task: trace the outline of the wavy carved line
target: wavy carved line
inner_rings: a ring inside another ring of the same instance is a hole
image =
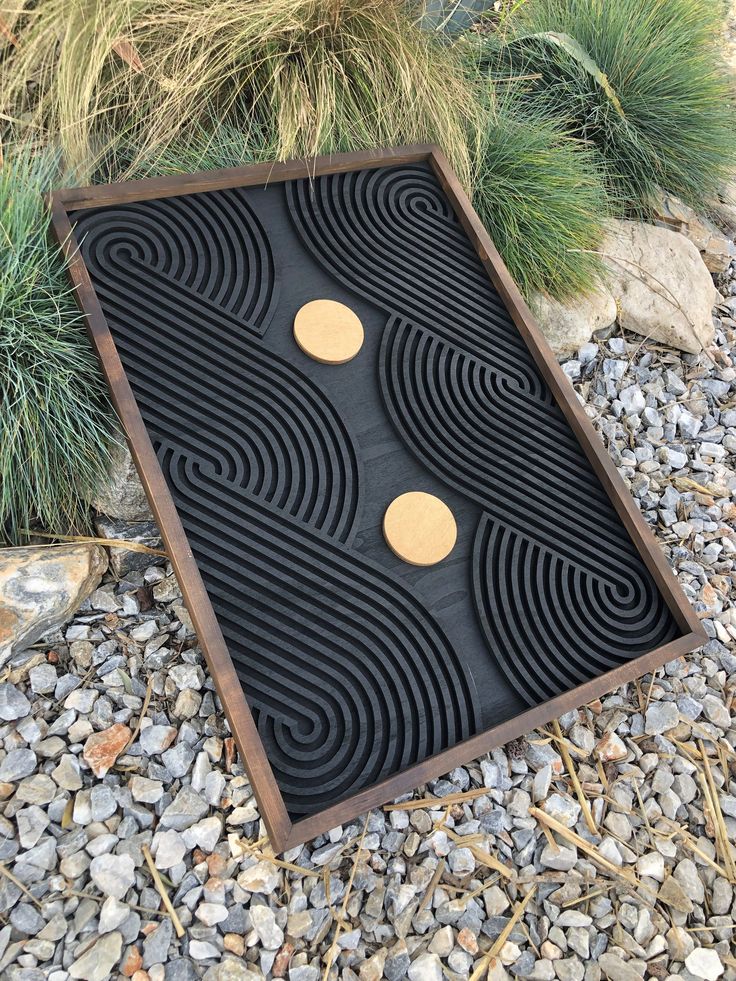
[[[178,217],[167,214],[164,232],[157,240],[148,223],[142,247],[136,240],[135,223],[108,228],[91,220],[84,244],[91,272],[137,400],[170,485],[191,546],[251,705],[290,814],[306,814],[467,737],[480,723],[477,696],[443,633],[401,584],[347,549],[358,508],[358,464],[345,426],[318,390],[290,364],[258,348],[234,313],[217,306],[228,293],[212,273],[208,257],[205,271],[164,261],[151,243],[168,256]],[[229,260],[229,276],[238,266]],[[130,295],[137,301],[132,315]]]
[[[102,273],[94,261],[96,290],[115,329],[116,341],[130,379],[136,383],[139,402],[147,406],[149,423],[162,439],[181,429],[190,453],[208,460],[211,467],[260,496],[343,541],[351,540],[359,508],[358,460],[342,420],[316,386],[289,363],[265,351],[228,317],[222,317],[194,293],[187,294],[185,302],[176,303],[176,283],[167,282],[168,290],[157,289],[154,301],[136,303],[135,318],[130,315],[130,293],[145,277],[135,265],[111,266],[109,258]],[[85,240],[86,253],[92,257],[97,239],[89,234]]]
[[[117,268],[119,272],[137,264],[149,274],[158,273],[163,283],[176,283],[181,293],[190,292],[209,303],[213,309],[258,333],[263,333],[268,326],[278,299],[278,279],[270,246],[259,220],[245,199],[241,188],[85,211],[77,220],[83,255],[94,278],[105,276],[108,269]],[[146,301],[146,275],[135,281],[142,300]]]
[[[290,214],[304,244],[328,273],[387,312],[427,327],[488,363],[508,378],[510,384],[551,404],[551,396],[537,373],[526,348],[434,177],[421,167],[400,167],[318,177],[313,181],[294,181],[286,185]]]
[[[446,637],[403,587],[389,579],[383,570],[217,478],[169,446],[161,446],[161,459],[238,672],[243,680],[290,813],[307,813],[469,736],[480,719],[475,693]],[[299,698],[284,704],[284,690],[299,690]]]
[[[534,425],[539,410],[514,391],[512,399],[486,367],[425,330],[398,320],[385,327],[381,353],[381,384],[389,414],[407,446],[429,469],[483,507],[472,560],[474,598],[481,626],[492,653],[517,691],[533,705],[672,639],[676,632],[672,618],[582,453],[555,459],[556,433]]]
[[[585,562],[585,548],[596,556],[589,571],[624,586],[632,572],[628,557],[636,554],[610,503],[577,444],[574,453],[560,454],[560,447],[567,448],[558,425],[545,427],[546,418],[539,406],[499,387],[497,378],[481,363],[460,352],[427,331],[394,319],[385,327],[380,357],[380,382],[388,413],[406,445],[432,471],[480,505],[496,519],[575,560]],[[571,545],[569,531],[572,524],[576,529],[576,542]]]
[[[635,602],[623,605],[610,586],[571,561],[483,515],[475,539],[472,569],[474,598],[481,626],[495,657],[511,684],[533,706],[673,639],[677,630],[652,581],[642,576],[642,591]]]

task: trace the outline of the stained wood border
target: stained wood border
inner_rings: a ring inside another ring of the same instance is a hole
[[[456,767],[698,647],[708,638],[607,452],[442,151],[435,145],[416,145],[389,149],[326,156],[307,161],[264,164],[116,184],[56,190],[48,194],[54,231],[68,261],[70,278],[126,437],[230,725],[242,757],[274,850],[279,853],[344,823]],[[428,162],[559,405],[647,567],[682,633],[678,638],[373,785],[332,806],[294,823],[290,820],[182,526],[74,235],[69,213],[84,209],[232,187],[265,185],[299,178],[416,162]]]

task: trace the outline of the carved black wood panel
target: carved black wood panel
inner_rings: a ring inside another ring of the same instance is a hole
[[[429,168],[418,164],[330,175],[262,188],[235,188],[87,210],[72,215],[84,257],[291,816],[307,815],[549,698],[661,645],[679,635],[674,620]],[[426,490],[449,504],[459,527],[451,556],[431,568],[410,567],[390,552],[380,531],[386,505],[407,490]],[[365,326],[365,342],[357,358],[338,367],[316,363],[298,349],[291,332],[296,311],[317,297],[337,300],[353,308]]]

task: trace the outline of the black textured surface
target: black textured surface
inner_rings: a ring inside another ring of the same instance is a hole
[[[217,191],[79,212],[77,226],[83,254],[292,818],[311,812],[672,639],[679,631],[431,172],[417,165],[333,175],[271,187]],[[381,534],[382,513],[393,498],[407,490],[425,490],[446,500],[458,522],[458,543],[448,560],[423,570],[407,565],[390,553]],[[332,298],[350,305],[363,320],[367,338],[359,355],[345,366],[319,365],[300,352],[292,338],[293,316],[303,303],[316,298]]]

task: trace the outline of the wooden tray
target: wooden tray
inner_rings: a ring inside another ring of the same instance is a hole
[[[242,753],[273,846],[278,852],[317,835],[696,647],[706,639],[695,615],[441,151],[421,146],[119,184],[57,191],[51,195],[55,232],[66,250],[77,297],[232,730]]]

